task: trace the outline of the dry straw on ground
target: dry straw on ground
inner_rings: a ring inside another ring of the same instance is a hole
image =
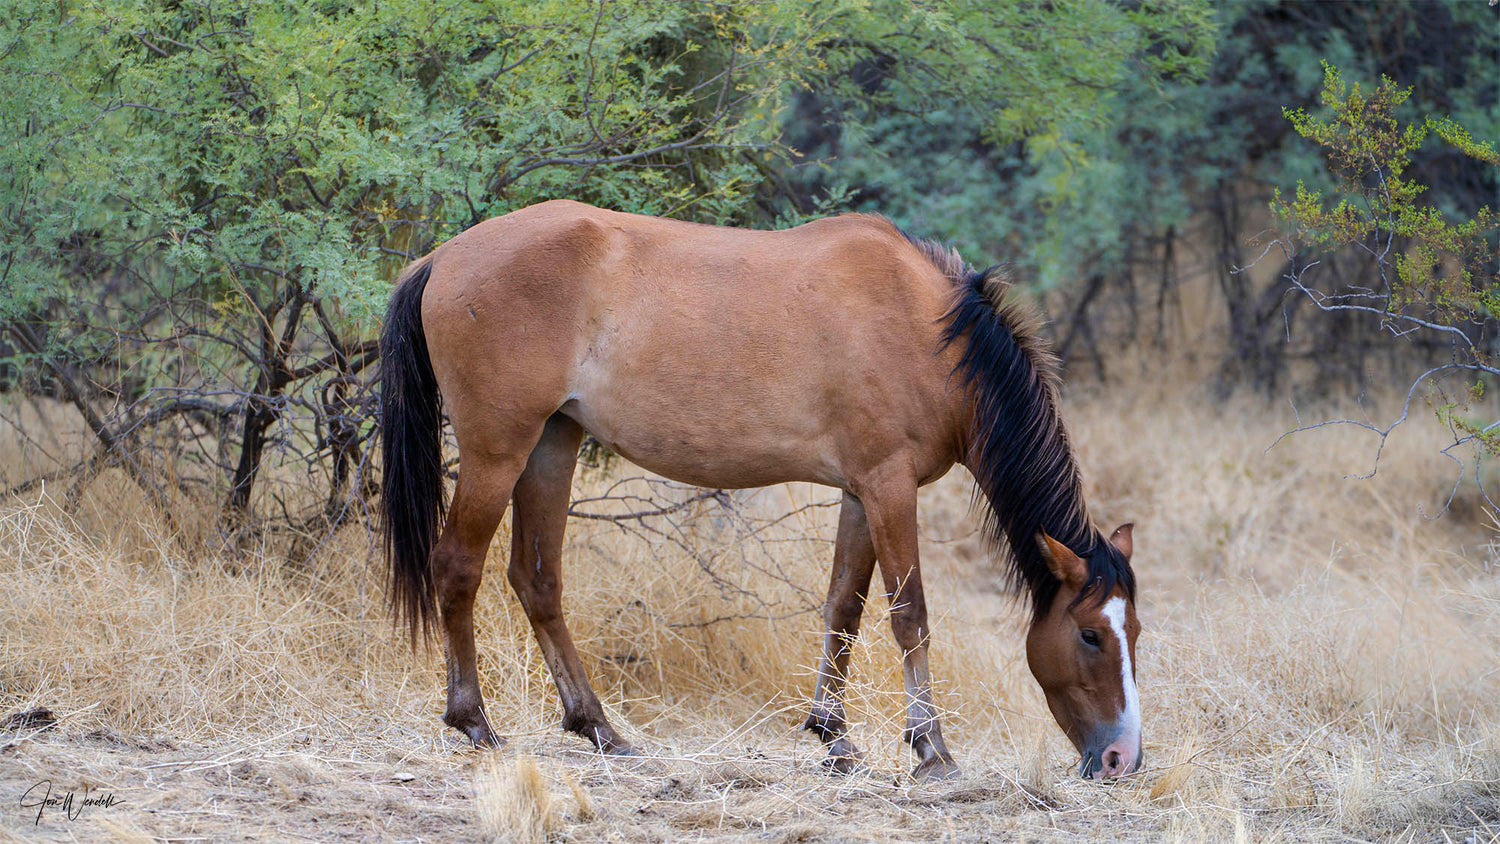
[[[505,760],[492,753],[486,755],[477,767],[474,779],[476,804],[481,830],[487,840],[517,844],[540,844],[557,828],[559,821],[557,802],[534,758],[528,755],[518,755]]]
[[[626,734],[659,758],[604,760],[558,729],[556,693],[494,556],[479,613],[481,668],[492,719],[512,742],[496,754],[477,754],[441,726],[442,672],[434,654],[411,655],[389,627],[367,537],[353,529],[300,568],[267,548],[233,556],[204,543],[188,552],[168,538],[129,484],[107,472],[69,509],[54,490],[0,503],[0,716],[44,705],[59,719],[0,732],[0,834],[24,838],[357,838],[553,840],[981,840],[1089,835],[1126,839],[1236,840],[1311,839],[1489,840],[1500,834],[1500,578],[1489,526],[1470,488],[1436,521],[1450,476],[1438,435],[1414,423],[1389,444],[1376,478],[1343,479],[1367,468],[1374,449],[1352,435],[1319,432],[1264,450],[1291,415],[1248,400],[1215,406],[1191,392],[1146,387],[1069,393],[1066,409],[1099,522],[1136,521],[1143,633],[1139,657],[1148,769],[1114,786],[1083,782],[1023,663],[1021,607],[1001,592],[995,564],[976,537],[961,470],[922,495],[923,566],[936,616],[933,655],[950,741],[968,773],[955,783],[915,785],[905,775],[913,760],[900,744],[900,670],[879,600],[870,609],[856,655],[849,710],[872,769],[844,779],[823,772],[816,740],[799,730],[818,649],[817,603],[826,576],[834,510],[806,507],[752,542],[735,542],[735,524],[708,505],[692,529],[699,556],[595,522],[574,522],[567,550],[568,617],[607,709]],[[20,809],[23,792],[43,780],[58,794],[116,795],[112,807]],[[774,515],[829,496],[799,488],[736,496],[742,511]],[[37,463],[37,444],[19,446],[7,429],[6,479]],[[582,476],[578,494],[601,490],[609,478]],[[492,554],[509,547],[503,527]]]

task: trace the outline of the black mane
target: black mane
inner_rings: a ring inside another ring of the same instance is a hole
[[[1012,588],[1028,592],[1034,621],[1050,607],[1061,584],[1051,572],[1038,545],[1038,534],[1044,531],[1087,562],[1089,584],[1077,599],[1103,601],[1119,583],[1134,600],[1136,581],[1127,559],[1092,526],[1082,494],[1081,476],[1058,410],[1057,361],[1038,332],[1038,321],[1027,309],[1005,297],[1009,284],[1004,266],[976,272],[954,253],[933,243],[907,237],[955,283],[954,300],[944,319],[941,349],[963,339],[963,354],[953,373],[962,380],[974,413],[966,463],[977,481],[976,502],[981,492],[988,506],[983,508],[983,534],[994,547],[1005,536]]]

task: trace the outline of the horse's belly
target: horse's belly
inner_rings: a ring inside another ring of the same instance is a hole
[[[766,426],[756,413],[717,416],[708,408],[605,398],[594,401],[582,396],[569,401],[560,410],[579,423],[596,439],[617,454],[651,472],[684,483],[713,488],[756,487],[791,481],[805,481],[840,487],[846,485],[834,458],[831,434],[782,423]]]

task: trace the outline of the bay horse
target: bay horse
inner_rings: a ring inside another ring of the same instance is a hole
[[[604,210],[571,201],[549,201],[476,224],[409,266],[393,292],[382,337],[383,525],[393,608],[415,639],[441,626],[447,669],[446,722],[481,747],[500,741],[485,714],[477,673],[472,611],[489,543],[509,504],[514,511],[508,579],[525,610],[561,698],[564,726],[612,755],[637,752],[609,723],[588,680],[562,614],[561,552],[576,456],[586,432],[627,460],[670,479],[709,488],[740,488],[803,480],[842,489],[821,659],[807,727],[826,744],[835,771],[857,770],[861,755],[848,736],[842,697],[851,651],[876,564],[903,660],[907,713],[903,737],[917,755],[916,778],[952,776],[960,771],[943,740],[929,676],[927,612],[918,558],[917,490],[962,462],[975,478],[988,541],[1006,550],[1011,584],[1031,599],[1026,658],[1057,722],[1082,755],[1082,776],[1118,777],[1139,767],[1141,734],[1134,659],[1137,636],[1131,524],[1105,538],[1088,517],[1078,469],[1059,413],[1057,365],[1027,311],[1007,299],[1004,270],[974,271],[949,249],[908,236],[885,218],[850,213],[775,232],[718,227]],[[440,426],[445,409],[457,438],[460,462],[454,498],[445,511]]]

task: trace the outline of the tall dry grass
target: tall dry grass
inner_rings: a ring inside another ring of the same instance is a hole
[[[879,600],[868,609],[849,693],[850,717],[873,773],[843,781],[821,774],[817,741],[797,729],[811,688],[835,510],[827,492],[803,486],[736,495],[744,514],[798,513],[752,541],[737,541],[737,523],[707,504],[687,528],[695,551],[625,533],[609,523],[574,521],[566,550],[568,618],[606,709],[628,737],[662,755],[661,769],[620,769],[557,731],[557,698],[526,621],[503,581],[507,526],[497,535],[478,613],[481,676],[494,723],[537,762],[471,754],[440,723],[443,677],[435,654],[411,654],[386,621],[380,575],[367,536],[350,529],[305,566],[290,565],[271,547],[236,554],[173,542],[127,482],[107,472],[66,507],[52,488],[0,504],[0,714],[46,705],[61,717],[57,730],[11,735],[11,742],[48,742],[53,767],[104,765],[70,745],[99,734],[191,748],[207,777],[223,756],[226,780],[313,794],[365,762],[418,772],[418,782],[456,776],[473,783],[472,834],[526,840],[680,834],[732,836],[755,829],[793,838],[863,830],[877,838],[1040,836],[1076,833],[1191,840],[1500,834],[1500,580],[1490,524],[1470,487],[1435,521],[1452,479],[1440,432],[1414,422],[1390,441],[1373,479],[1345,479],[1370,467],[1372,443],[1336,430],[1304,434],[1265,450],[1295,420],[1258,399],[1213,404],[1194,390],[1143,377],[1129,389],[1074,386],[1065,409],[1099,523],[1136,522],[1146,772],[1109,787],[1076,780],[1074,754],[1054,725],[1022,659],[1023,609],[1001,591],[1002,575],[976,535],[962,470],[922,494],[922,556],[934,618],[933,664],[951,743],[969,776],[924,798],[905,785],[899,660]],[[0,789],[47,767],[0,753]],[[152,834],[180,830],[153,814],[130,821]],[[36,460],[35,449],[10,440],[9,467]],[[385,797],[357,825],[407,810]],[[579,496],[603,490],[612,477],[582,474]],[[209,829],[228,834],[255,827],[242,816]],[[409,834],[444,836],[412,819]],[[432,786],[431,800],[469,792]]]

